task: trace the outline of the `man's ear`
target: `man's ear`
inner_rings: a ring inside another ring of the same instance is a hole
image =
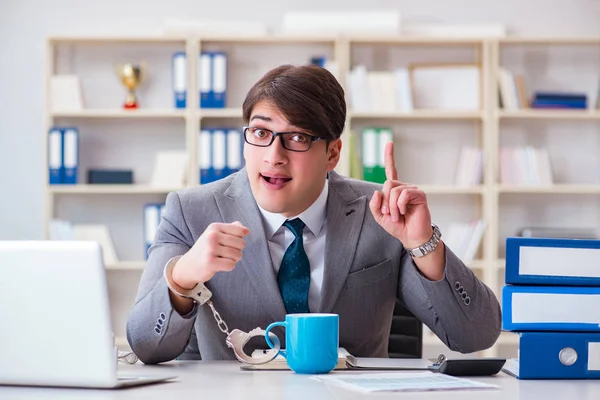
[[[340,159],[342,144],[342,139],[338,138],[329,143],[327,150],[327,154],[328,158],[327,163],[327,171],[333,170],[337,165]]]

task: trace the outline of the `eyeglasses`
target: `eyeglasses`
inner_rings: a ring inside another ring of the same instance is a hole
[[[277,136],[279,136],[282,146],[287,150],[297,152],[304,152],[309,150],[314,141],[325,140],[324,138],[298,132],[276,132],[264,128],[252,127],[243,127],[245,141],[251,145],[261,147],[267,147],[271,145]]]

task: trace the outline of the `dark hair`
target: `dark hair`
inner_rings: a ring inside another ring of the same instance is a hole
[[[329,142],[340,137],[344,128],[346,116],[346,103],[343,89],[335,77],[327,69],[313,65],[299,66],[283,65],[268,71],[249,91],[243,104],[243,121],[248,124],[253,108],[262,100],[269,100],[277,107],[290,123],[316,136],[323,137]]]

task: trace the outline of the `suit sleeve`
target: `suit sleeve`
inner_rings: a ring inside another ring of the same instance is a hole
[[[469,353],[484,350],[490,347],[495,343],[501,332],[501,307],[492,290],[479,280],[475,275],[445,244],[445,268],[444,277],[438,281],[431,281],[422,275],[407,252],[403,251],[400,268],[401,274],[398,287],[398,296],[408,309],[433,331],[451,350],[463,353]]]
[[[153,364],[169,361],[174,359],[183,353],[192,333],[197,311],[197,305],[189,314],[181,316],[173,307],[170,300],[169,291],[163,276],[165,266],[169,259],[187,252],[193,246],[193,239],[184,219],[180,200],[178,194],[173,192],[168,194],[163,215],[153,243],[149,250],[149,255],[146,267],[143,272],[137,294],[132,308],[128,317],[126,329],[128,341],[133,351],[141,361],[147,364]]]

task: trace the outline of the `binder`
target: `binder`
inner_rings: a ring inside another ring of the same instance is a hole
[[[527,332],[519,333],[519,356],[512,368],[507,365],[506,372],[520,379],[600,379],[600,333]]]
[[[226,104],[227,80],[227,55],[223,52],[212,52],[212,97],[210,103],[210,107],[215,108],[225,108]]]
[[[377,182],[383,183],[386,181],[385,162],[385,148],[387,143],[393,140],[393,134],[391,128],[380,128],[378,131],[379,141],[379,145],[377,151],[378,160],[376,172]]]
[[[214,168],[212,168],[212,146],[211,133],[209,129],[204,129],[199,132],[198,155],[198,161],[200,172],[200,184],[204,184],[212,181],[214,173]]]
[[[242,168],[243,152],[243,145],[242,132],[237,129],[229,129],[227,133],[227,148],[226,152],[227,156],[227,162],[225,172],[225,176],[227,176],[238,171]]]
[[[53,185],[62,183],[63,167],[63,155],[62,132],[59,128],[54,127],[49,130],[48,139],[48,157],[49,179],[49,184]]]
[[[502,288],[502,329],[508,331],[557,331],[561,332],[576,331],[591,331],[600,332],[600,287],[534,286],[517,286],[507,285]]]
[[[506,259],[505,280],[506,284],[523,285],[600,286],[600,240],[583,239],[537,238],[529,237],[508,237],[506,241]]]
[[[212,58],[211,53],[207,52],[201,52],[199,57],[199,61],[197,75],[197,82],[199,83],[200,99],[200,108],[210,108],[212,101]]]
[[[227,144],[226,131],[223,129],[214,129],[211,131],[212,141],[212,165],[213,171],[212,182],[223,178],[226,176],[226,171],[225,171],[227,163],[226,159],[227,155]]]
[[[379,139],[377,130],[374,128],[365,128],[362,132],[362,153],[363,175],[364,180],[372,182],[379,182],[379,177],[377,173],[377,169],[378,157],[377,153],[379,145],[378,140]]]
[[[161,219],[162,213],[164,209],[164,204],[154,203],[148,203],[144,205],[144,236],[145,254],[145,258],[148,259],[148,252],[150,248],[154,241],[155,236]]]
[[[71,128],[66,128],[62,131],[63,149],[63,171],[62,184],[77,184],[78,182],[79,145],[79,134],[77,128],[69,127]]]
[[[181,109],[186,108],[187,100],[187,77],[186,52],[177,52],[173,54],[172,67],[172,83],[174,95],[175,108]]]

